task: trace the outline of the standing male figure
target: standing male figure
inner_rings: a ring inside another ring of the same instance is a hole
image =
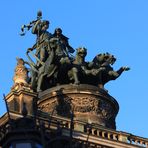
[[[32,29],[32,34],[36,34],[37,36],[36,42],[31,49],[30,47],[27,52],[29,52],[35,49],[36,49],[36,53],[35,54],[39,60],[37,62],[37,67],[39,67],[43,61],[44,62],[45,62],[48,56],[49,48],[49,41],[52,36],[53,35],[46,30],[49,28],[49,21],[45,20],[44,21],[38,20],[34,25]]]

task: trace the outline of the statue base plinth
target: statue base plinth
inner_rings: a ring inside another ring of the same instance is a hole
[[[42,112],[44,112],[48,113],[52,115],[60,116],[68,118],[72,118],[71,117],[72,112],[74,115],[74,120],[82,121],[87,123],[94,124],[98,124],[108,128],[112,128],[115,129],[116,127],[115,123],[115,119],[119,109],[119,106],[116,100],[112,97],[104,90],[91,85],[82,84],[80,85],[63,85],[57,86],[39,93],[38,98],[39,96],[38,106]]]

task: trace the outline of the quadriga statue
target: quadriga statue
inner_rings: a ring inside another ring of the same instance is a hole
[[[25,35],[24,29],[30,30],[32,27],[32,34],[36,34],[37,38],[36,42],[30,49],[29,47],[26,54],[28,58],[31,71],[30,72],[30,83],[33,89],[38,92],[50,88],[54,86],[65,84],[73,84],[77,85],[82,84],[88,84],[97,86],[100,88],[104,88],[104,85],[111,80],[114,80],[120,76],[123,71],[129,70],[129,67],[121,67],[119,70],[115,71],[112,66],[117,59],[111,54],[107,53],[102,53],[95,56],[92,62],[85,62],[85,58],[87,54],[87,48],[83,47],[78,48],[74,57],[72,54],[75,50],[69,45],[68,38],[62,34],[62,28],[57,28],[53,34],[47,31],[49,26],[49,21],[45,20],[42,20],[42,13],[38,11],[37,19],[30,22],[29,25],[23,25],[21,29],[22,31],[21,35]],[[36,64],[31,58],[29,54],[30,54],[36,59]],[[34,55],[34,50],[36,51]]]

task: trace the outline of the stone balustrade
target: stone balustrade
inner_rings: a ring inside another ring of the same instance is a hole
[[[110,129],[105,128],[101,126],[90,124],[86,124],[86,123],[74,120],[73,123],[73,127],[74,131],[79,131],[89,135],[97,137],[114,141],[119,141],[117,142],[131,144],[141,147],[143,147],[147,148],[148,146],[148,138],[144,138],[137,136],[132,135],[132,134],[119,131],[117,131]],[[58,121],[61,124],[61,128],[68,129],[72,128],[71,127],[72,122],[68,119],[60,118],[62,119],[55,117],[53,117],[53,121]],[[56,118],[56,120],[54,119]]]
[[[62,131],[68,131],[66,132],[70,134],[69,129],[73,128],[73,135],[74,133],[78,133],[81,135],[85,135],[85,137],[90,137],[100,138],[104,140],[108,140],[120,143],[126,144],[130,144],[137,147],[142,147],[147,148],[148,146],[148,138],[144,138],[120,131],[112,130],[114,129],[105,128],[96,124],[90,124],[80,121],[76,120],[72,121],[70,119],[61,117],[53,116],[52,117],[46,114],[44,115],[48,118],[37,118],[37,126],[40,127],[39,124],[40,121],[44,122],[44,124],[46,128],[47,131],[50,131],[51,129],[55,130],[60,126],[61,129],[65,129]],[[7,124],[3,125],[0,130],[0,140],[9,132],[11,131],[11,128],[9,123],[7,121]],[[83,139],[81,140],[87,140],[87,138]]]

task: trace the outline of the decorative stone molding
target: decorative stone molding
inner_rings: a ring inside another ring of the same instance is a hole
[[[32,115],[35,105],[35,102],[37,98],[37,93],[33,92],[30,88],[30,90],[21,88],[22,89],[15,90],[11,90],[11,92],[6,96],[6,100],[8,104],[9,110],[12,111],[19,113],[21,113],[23,108],[23,103],[26,103],[26,107],[29,115]]]
[[[74,119],[90,123],[98,124],[103,126],[115,129],[116,128],[115,123],[115,118],[118,112],[119,108],[117,101],[106,92],[103,90],[93,86],[84,84],[82,85],[62,85],[58,87],[53,88],[40,93],[39,96],[38,106],[42,112],[45,112],[53,115],[57,115],[70,118],[72,112],[74,115]]]

